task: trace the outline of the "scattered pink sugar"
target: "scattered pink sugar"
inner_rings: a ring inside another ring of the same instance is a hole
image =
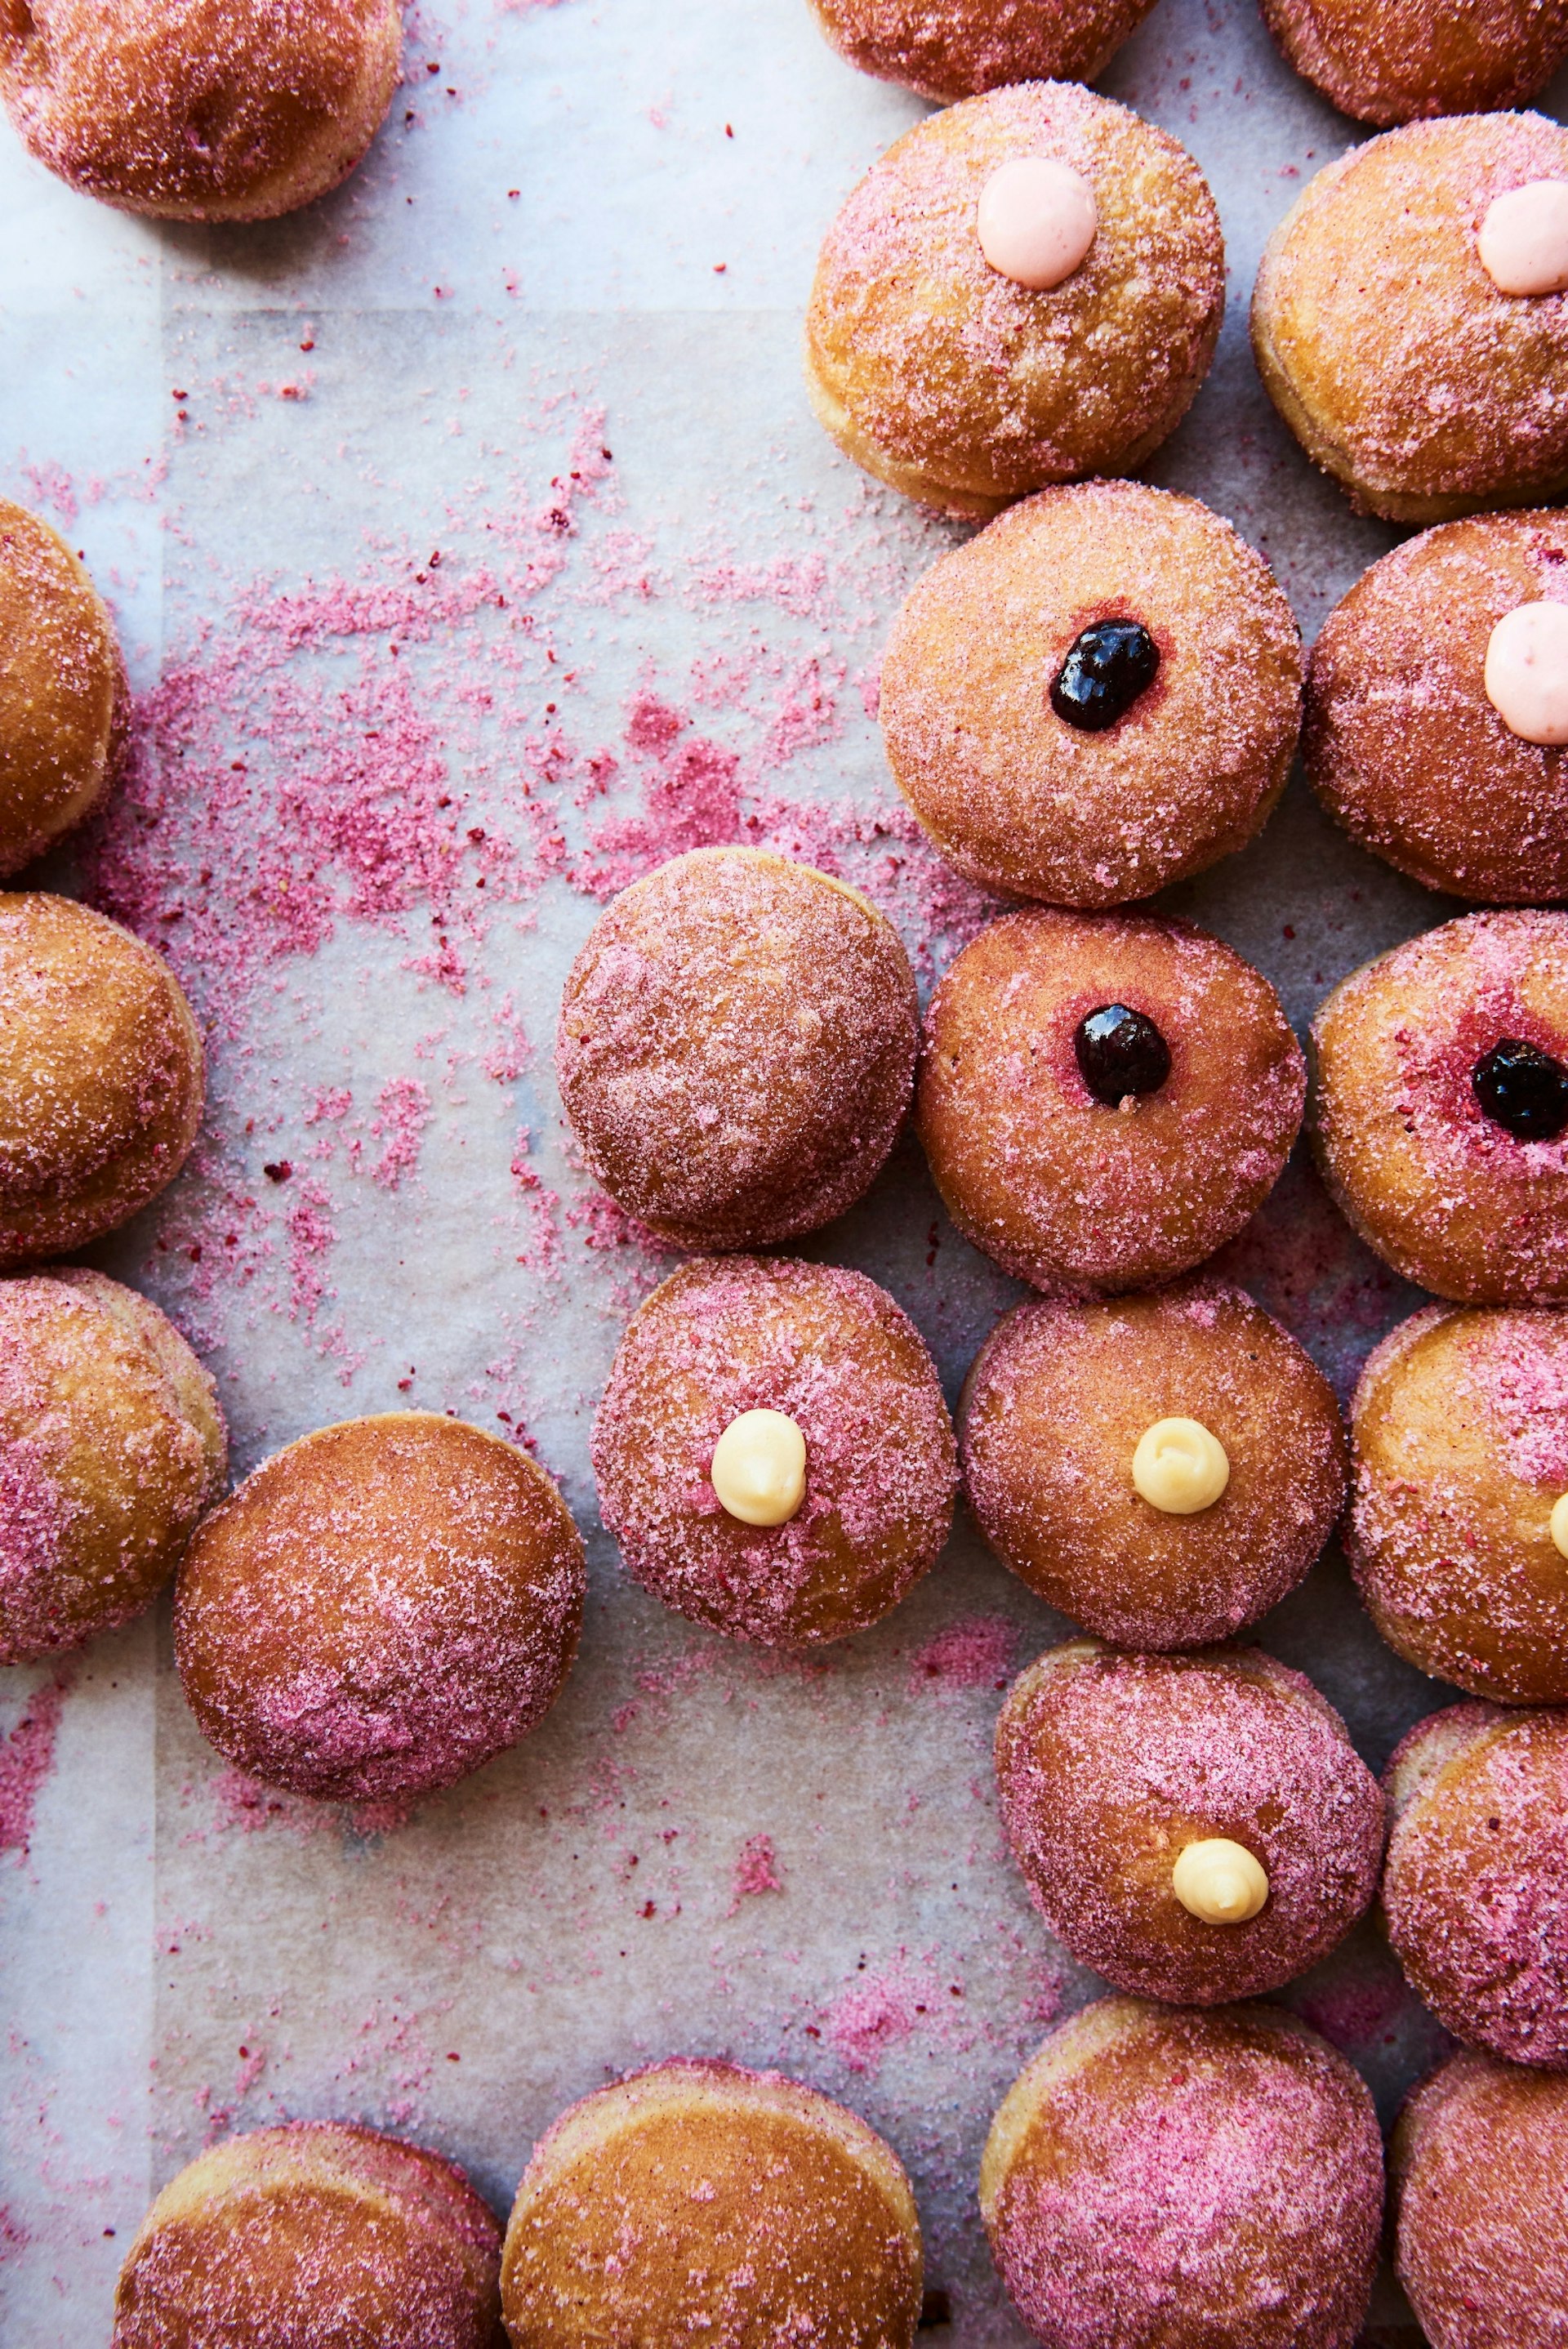
[[[777,1871],[775,1848],[771,1837],[758,1832],[746,1840],[736,1863],[732,1881],[732,1899],[726,1915],[732,1918],[738,1913],[740,1903],[745,1899],[769,1893],[783,1893],[784,1886]]]
[[[387,1191],[397,1191],[406,1174],[417,1170],[423,1134],[434,1113],[428,1087],[416,1078],[403,1077],[393,1080],[382,1089],[377,1102],[377,1115],[370,1127],[371,1135],[385,1142],[382,1156],[372,1171],[372,1180]]]
[[[940,2007],[942,1990],[934,1976],[909,1965],[902,1953],[885,1968],[858,1975],[827,2011],[823,2021],[827,2037],[848,2067],[856,2073],[873,2074],[892,2049],[915,2033]]]
[[[334,1293],[328,1285],[323,1262],[336,1242],[336,1228],[331,1218],[332,1199],[321,1183],[309,1178],[300,1181],[286,1220],[290,1247],[290,1311],[293,1318],[313,1321],[322,1302]]]
[[[58,1726],[73,1675],[64,1671],[44,1683],[33,1692],[21,1717],[0,1747],[0,1851],[29,1851],[38,1795],[53,1766]]]
[[[15,2217],[7,2207],[0,2205],[0,2266],[5,2264],[26,2248],[31,2239],[25,2226]]]
[[[918,1650],[911,1660],[909,1683],[911,1694],[927,1692],[934,1685],[938,1691],[990,1687],[999,1691],[1006,1687],[1018,1643],[1018,1629],[1009,1619],[997,1615],[973,1615],[957,1619]]]

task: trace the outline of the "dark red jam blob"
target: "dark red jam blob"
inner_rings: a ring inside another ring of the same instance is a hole
[[[1120,719],[1152,682],[1160,664],[1160,650],[1147,630],[1138,622],[1109,618],[1093,623],[1078,636],[1050,688],[1050,703],[1058,717],[1079,730],[1096,732],[1108,730]]]
[[[1159,1092],[1171,1075],[1171,1051],[1158,1026],[1145,1015],[1120,1004],[1110,1004],[1092,1011],[1080,1022],[1074,1038],[1075,1055],[1085,1084],[1099,1101],[1113,1106],[1127,1097]]]
[[[1532,1043],[1504,1038],[1477,1062],[1471,1075],[1472,1089],[1485,1116],[1513,1136],[1523,1142],[1552,1141],[1568,1128],[1568,1066]]]

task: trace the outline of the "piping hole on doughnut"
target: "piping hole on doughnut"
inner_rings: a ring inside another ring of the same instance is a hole
[[[924,2331],[949,2327],[953,2321],[950,2296],[944,2289],[929,2289],[924,2292],[917,2330]]]
[[[196,153],[209,157],[221,147],[227,122],[228,109],[221,93],[213,91],[195,99],[187,114],[183,133],[187,145]]]

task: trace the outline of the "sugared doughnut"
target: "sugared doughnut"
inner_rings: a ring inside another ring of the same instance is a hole
[[[126,2259],[117,2293],[112,2349],[500,2349],[499,2277],[500,2228],[458,2167],[430,2152],[365,2127],[337,2123],[304,2123],[264,2128],[229,2138],[198,2156],[156,2199]]]
[[[1047,1652],[1014,1682],[998,1721],[995,1758],[1004,1821],[1013,1852],[1045,1921],[1073,1955],[1126,1992],[1202,2006],[1274,1989],[1326,1955],[1368,1906],[1376,1889],[1385,1825],[1382,1797],[1336,1713],[1305,1679],[1253,1648],[1217,1648],[1185,1655],[1130,1654],[1082,1639]]]
[[[150,1301],[94,1270],[59,1268],[0,1280],[0,1666],[73,1645],[139,1614],[172,1572],[203,1509],[222,1488],[226,1466],[226,1434],[212,1381],[170,1323]]]
[[[634,1578],[668,1604],[715,1630],[779,1647],[817,1644],[864,1630],[885,1615],[935,1562],[949,1532],[956,1479],[954,1437],[934,1364],[915,1328],[886,1292],[860,1273],[807,1262],[740,1257],[684,1265],[640,1307],[623,1339],[595,1421],[592,1450],[603,1515]]]
[[[942,105],[1009,84],[1037,80],[1093,81],[1142,20],[1152,0],[812,0],[813,12],[825,36],[849,62],[875,78],[894,82]]]
[[[1396,2270],[1431,2349],[1559,2349],[1568,2304],[1568,2077],[1493,2062],[1471,2051],[1461,2051],[1419,2084],[1398,2117],[1390,2144],[1390,2187],[1397,2225]]]
[[[558,1490],[521,1450],[471,1425],[435,1413],[403,1411],[343,1423],[303,1438],[265,1462],[201,1526],[180,1571],[175,1607],[176,1657],[188,1701],[206,1738],[241,1770],[293,1792],[326,1800],[396,1799],[443,1789],[526,1734],[554,1703],[575,1653],[585,1585],[583,1546]]]
[[[1520,190],[1568,183],[1568,130],[1537,114],[1479,115],[1408,126],[1367,141],[1315,176],[1269,242],[1256,283],[1252,311],[1253,347],[1268,392],[1311,459],[1342,483],[1356,508],[1404,523],[1431,523],[1491,507],[1542,504],[1568,492],[1568,302],[1554,285],[1568,287],[1568,207],[1556,235],[1539,233],[1533,205],[1492,212]]]
[[[168,1185],[184,1164],[199,1128],[205,1098],[201,1043],[183,992],[160,956],[119,926],[72,901],[39,893],[0,894],[0,1268],[71,1250],[125,1222]]]
[[[1368,1359],[1352,1406],[1356,1492],[1346,1543],[1364,1599],[1385,1640],[1418,1668],[1480,1696],[1512,1703],[1568,1704],[1568,1313],[1542,1310],[1470,1310],[1432,1308],[1402,1323]]]
[[[1521,1712],[1471,1702],[1449,1707],[1416,1725],[1397,1750],[1387,1771],[1392,1820],[1381,1896],[1389,1940],[1411,1985],[1454,2037],[1514,2063],[1568,2067],[1568,1713],[1556,1710]]]
[[[1327,1541],[1345,1501],[1345,1435],[1333,1392],[1297,1343],[1240,1288],[1201,1276],[1162,1291],[1106,1302],[1027,1302],[1003,1318],[968,1374],[961,1415],[964,1487],[984,1536],[1004,1562],[1047,1603],[1100,1636],[1126,1647],[1161,1651],[1209,1644],[1255,1620],[1300,1582]]]
[[[1265,979],[1223,943],[1185,923],[1132,912],[1090,916],[1036,906],[995,920],[956,958],[928,1006],[915,1117],[937,1188],[959,1230],[1008,1270],[1047,1292],[1094,1295],[1158,1285],[1189,1269],[1233,1237],[1274,1185],[1300,1126],[1305,1087],[1305,1063],[1277,997]]]
[[[719,2349],[910,2349],[921,2314],[923,2260],[918,2214],[906,2176],[892,2148],[858,2117],[814,2090],[780,2076],[716,2062],[668,2062],[590,2095],[564,2114],[538,2143],[521,2184],[505,2240],[501,2300],[512,2349],[601,2349],[601,2344],[709,2344]]]
[[[387,113],[399,74],[403,20],[397,0],[5,0],[0,10],[0,89],[14,126],[34,157],[76,189],[129,212],[182,221],[255,221],[294,211],[335,188],[359,163]]]
[[[1369,2091],[1346,2060],[1295,2017],[1274,2007],[1241,2006],[1216,2013],[1173,2012],[1129,1998],[1103,1998],[1057,2028],[1009,2092],[994,2120],[979,2176],[981,2210],[1006,2288],[1042,2349],[1350,2349],[1367,2307],[1374,2274],[1383,2199],[1382,2145]]]
[[[564,1108],[591,1171],[622,1206],[670,1245],[696,1251],[760,1247],[812,1231],[844,1212],[869,1187],[891,1150],[908,1111],[919,1018],[913,976],[898,934],[861,894],[803,864],[749,848],[711,848],[678,856],[621,894],[596,924],[567,978],[558,1035],[557,1068]]]
[[[109,615],[80,562],[46,523],[11,502],[0,499],[0,630],[7,650],[0,679],[0,878],[16,873],[91,812],[108,789],[121,748],[126,702],[124,667]]]
[[[1439,5],[1436,0],[1262,0],[1264,17],[1292,66],[1348,116],[1383,127],[1426,118],[1483,112],[1519,105],[1537,95],[1568,57],[1568,10],[1562,0],[1468,0],[1461,10]]]
[[[807,318],[807,384],[820,420],[855,462],[903,493],[954,514],[986,517],[1025,492],[1095,474],[1131,471],[1168,436],[1187,409],[1212,361],[1223,306],[1224,249],[1215,204],[1198,166],[1177,142],[1126,109],[1071,83],[1043,81],[995,89],[919,123],[896,143],[849,197],[823,243]]]
[[[941,559],[913,590],[895,620],[882,669],[879,708],[890,764],[901,790],[942,854],[971,878],[1006,894],[1088,908],[1119,904],[1203,870],[1259,831],[1284,787],[1300,722],[1302,661],[1296,623],[1268,567],[1222,519],[1194,500],[1139,483],[1099,481],[1043,492]]]
[[[1547,1304],[1568,1300],[1568,913],[1515,910],[1469,916],[1412,939],[1353,973],[1330,993],[1315,1019],[1314,1139],[1324,1174],[1341,1209],[1364,1239],[1403,1277],[1454,1302]]]
[[[1536,511],[1456,521],[1404,543],[1369,568],[1328,617],[1313,650],[1308,674],[1304,750],[1309,777],[1323,804],[1359,843],[1428,886],[1481,903],[1534,903],[1568,898],[1568,528],[1559,513]]]

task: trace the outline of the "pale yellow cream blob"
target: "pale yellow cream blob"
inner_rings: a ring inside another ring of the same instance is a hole
[[[1552,1539],[1560,1555],[1568,1559],[1568,1492],[1557,1498],[1551,1512],[1550,1529]]]
[[[1172,1872],[1172,1889],[1184,1909],[1202,1921],[1216,1924],[1242,1924],[1258,1914],[1268,1898],[1269,1885],[1265,1871],[1252,1851],[1227,1837],[1203,1838],[1184,1847]]]
[[[1170,1417],[1151,1424],[1140,1437],[1133,1456],[1132,1475],[1136,1490],[1147,1503],[1167,1514],[1191,1515],[1210,1507],[1223,1494],[1230,1477],[1230,1463],[1222,1444],[1203,1424],[1186,1417]]]
[[[726,1428],[715,1449],[710,1473],[714,1491],[727,1514],[750,1526],[776,1526],[797,1515],[804,1497],[807,1458],[805,1440],[798,1425],[787,1415],[768,1408],[743,1413]]]

